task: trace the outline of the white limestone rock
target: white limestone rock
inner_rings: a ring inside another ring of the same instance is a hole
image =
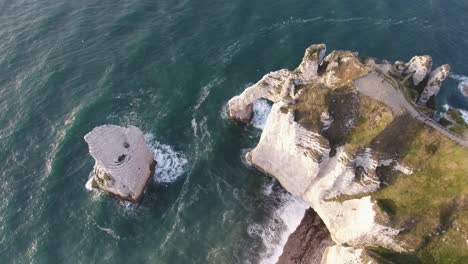
[[[412,74],[413,84],[416,86],[420,84],[429,74],[431,72],[432,66],[432,57],[427,55],[423,55],[425,56],[414,56],[408,63],[406,68],[404,72],[404,74]]]
[[[288,70],[284,69],[270,73],[264,76],[260,81],[244,90],[241,95],[233,97],[227,104],[227,111],[229,116],[234,119],[247,124],[252,118],[252,103],[259,99],[266,99],[272,102],[277,102],[282,100],[288,103],[291,103],[294,96],[296,85],[309,83],[317,78],[317,74],[318,66],[322,61],[326,51],[326,46],[323,44],[316,44],[318,45],[313,45],[307,49],[300,65],[297,69],[292,72]]]
[[[443,81],[449,76],[450,70],[450,65],[446,64],[435,69],[430,75],[428,82],[421,95],[418,101],[418,104],[423,105],[425,105],[430,98],[432,96],[436,95],[439,91],[441,87]]]
[[[94,174],[87,184],[87,188],[92,187],[109,193],[122,199],[132,202],[138,202],[142,199],[145,187],[154,173],[156,162],[150,149],[145,142],[143,133],[139,128],[132,126],[126,127],[122,127],[114,125],[104,125],[95,128],[84,137],[88,145],[91,156],[95,159]]]
[[[294,195],[300,197],[310,205],[319,215],[329,230],[334,241],[339,244],[346,244],[354,246],[374,245],[397,250],[403,250],[392,239],[399,231],[380,225],[375,220],[374,203],[368,195],[360,199],[351,199],[342,203],[330,200],[342,194],[351,195],[375,191],[378,187],[378,182],[372,183],[362,183],[354,181],[353,163],[347,157],[342,147],[333,158],[328,157],[330,150],[324,137],[319,134],[307,130],[294,121],[293,111],[287,111],[285,103],[279,102],[274,104],[258,144],[247,156],[248,160],[256,167],[267,174],[276,178],[284,188]],[[371,160],[365,161],[375,167],[377,163]]]
[[[363,253],[363,249],[355,249],[351,247],[346,247],[338,245],[334,245],[327,248],[323,254],[321,264],[359,264],[363,263],[362,258]]]
[[[369,252],[363,249],[358,248],[358,249],[350,247],[339,245],[335,245],[327,248],[324,253],[322,257],[321,264],[371,264],[386,263],[389,261],[384,261],[379,257],[375,258],[375,255],[371,256]]]
[[[294,74],[287,70],[283,70],[272,72],[264,76],[260,81],[244,90],[241,95],[233,97],[228,103],[227,107],[228,115],[233,119],[246,123],[250,121],[252,117],[252,104],[259,99],[266,99],[276,103],[283,98],[287,98],[290,94],[294,92]]]
[[[296,85],[308,83],[312,81],[317,78],[317,74],[318,68],[320,64],[323,60],[325,56],[326,50],[326,44],[317,44],[311,46],[307,48],[301,63],[297,69],[293,71],[296,73]]]
[[[308,57],[307,52],[300,67],[292,73],[284,70],[268,74],[260,81],[229,101],[228,109],[230,117],[237,120],[250,119],[251,113],[250,105],[259,98],[264,98],[273,102],[272,109],[264,127],[259,143],[247,156],[247,160],[255,167],[278,180],[285,189],[294,195],[301,198],[317,212],[329,230],[333,240],[340,245],[346,244],[356,248],[370,246],[376,246],[398,251],[405,250],[393,239],[400,231],[377,223],[376,203],[367,194],[377,190],[380,183],[374,174],[378,161],[373,158],[372,149],[366,149],[364,153],[352,159],[348,157],[342,146],[334,150],[332,156],[328,140],[318,133],[304,127],[295,120],[295,102],[306,89],[322,89],[317,87],[323,87],[340,92],[356,90],[355,80],[373,74],[378,84],[386,81],[376,72],[376,68],[388,71],[395,69],[389,62],[378,63],[368,61],[371,65],[363,64],[357,54],[349,51],[336,51],[325,57],[321,65],[305,61]],[[328,113],[320,112],[319,117],[321,122],[329,124],[333,120]],[[365,171],[365,175],[356,181],[355,167],[360,167]],[[349,196],[357,195],[361,198],[350,198],[342,202],[335,199],[342,195]],[[295,86],[308,83],[314,84],[303,87],[295,94]],[[305,75],[302,69],[309,69]]]
[[[360,77],[364,76],[370,72],[371,68],[372,67],[362,64],[358,57],[358,54],[353,52],[347,51],[334,51],[328,55],[324,58],[323,65],[326,69],[320,77],[319,82],[324,85],[328,88],[333,90],[341,88],[348,88],[353,85],[354,80]]]
[[[399,71],[397,72],[402,73],[403,71],[406,67],[406,63],[402,61],[397,61],[394,63],[394,67]]]

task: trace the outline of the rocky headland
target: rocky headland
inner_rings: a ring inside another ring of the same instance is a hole
[[[101,190],[121,199],[132,202],[139,202],[142,198],[146,186],[155,171],[156,162],[151,151],[145,142],[143,132],[138,128],[133,126],[123,127],[112,125],[104,125],[95,128],[84,137],[88,145],[90,154],[95,160],[93,175],[86,185],[88,189],[92,188]]]
[[[296,259],[295,263],[384,263],[388,260],[397,263],[438,263],[446,258],[460,264],[468,260],[468,161],[468,143],[429,117],[427,105],[438,92],[450,69],[447,64],[432,70],[432,58],[428,56],[416,56],[407,63],[399,61],[394,63],[362,56],[352,51],[334,51],[327,55],[325,44],[317,44],[308,48],[299,67],[292,71],[285,69],[269,73],[256,83],[228,102],[227,112],[232,119],[248,124],[252,117],[252,104],[259,99],[269,100],[273,105],[257,146],[247,154],[247,159],[259,170],[277,179],[284,188],[292,194],[303,199],[317,214],[329,232],[333,244],[328,245],[326,236],[319,236],[328,247],[322,251],[310,247],[319,240],[309,235],[301,239],[296,237],[313,231],[309,214],[290,239],[280,260]],[[294,246],[295,253],[287,249],[291,242]]]

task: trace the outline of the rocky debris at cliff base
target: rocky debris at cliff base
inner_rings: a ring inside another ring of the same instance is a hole
[[[143,132],[139,128],[132,126],[126,127],[122,127],[114,125],[104,125],[95,128],[84,137],[88,145],[90,154],[95,160],[95,164],[93,172],[93,176],[86,185],[87,189],[92,188],[101,190],[119,198],[125,200],[132,202],[138,202],[142,199],[145,187],[155,171],[156,162],[149,147],[146,145]]]
[[[320,264],[324,253],[327,247],[334,245],[334,243],[331,238],[330,234],[325,225],[316,212],[312,208],[308,208],[300,224],[296,229],[289,237],[287,242],[283,249],[283,252],[278,261],[277,264]]]

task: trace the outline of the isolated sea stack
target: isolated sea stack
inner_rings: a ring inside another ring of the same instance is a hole
[[[107,192],[112,195],[124,200],[132,202],[138,202],[142,199],[145,187],[154,173],[156,164],[152,152],[145,142],[143,133],[139,128],[132,126],[126,127],[122,127],[114,125],[104,125],[95,128],[84,137],[88,145],[91,156],[95,159],[94,174],[92,178],[88,181],[87,186]]]
[[[287,259],[291,263],[379,263],[384,258],[395,263],[434,263],[446,257],[468,263],[468,164],[468,142],[444,128],[425,114],[430,110],[427,106],[418,104],[415,100],[436,95],[449,70],[448,64],[438,68],[431,74],[432,60],[430,56],[416,56],[409,62],[391,62],[363,56],[351,51],[334,51],[326,56],[324,43],[308,47],[299,67],[292,71],[284,69],[266,74],[261,80],[230,100],[226,108],[230,118],[247,124],[252,117],[252,104],[259,99],[270,100],[272,107],[258,144],[246,155],[251,164],[268,175],[276,178],[287,191],[305,201],[318,215],[329,232],[333,243],[325,250],[318,252],[315,245],[295,242],[316,239],[298,236],[310,234],[311,226],[300,226],[290,239],[294,240],[286,245],[296,244],[294,253],[287,246],[281,260]],[[304,220],[302,225],[311,222]],[[418,90],[419,86],[428,88]]]

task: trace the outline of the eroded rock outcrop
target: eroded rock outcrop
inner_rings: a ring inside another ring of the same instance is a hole
[[[418,101],[418,104],[423,105],[427,103],[431,96],[435,96],[439,91],[441,87],[443,81],[449,76],[450,70],[450,65],[446,64],[437,68],[430,74],[428,82],[421,95]]]
[[[429,74],[431,72],[432,66],[432,57],[427,55],[423,55],[425,56],[416,56],[411,59],[406,66],[406,67],[403,73],[412,75],[413,84],[416,86],[420,84]]]
[[[123,127],[112,125],[104,125],[95,128],[84,137],[88,145],[91,156],[95,159],[94,174],[92,178],[88,181],[87,186],[107,192],[122,199],[133,202],[138,202],[142,199],[145,187],[154,173],[156,162],[151,151],[145,142],[143,132],[138,128],[133,126]]]
[[[294,195],[300,197],[314,209],[330,232],[331,237],[338,246],[329,249],[324,263],[335,263],[327,261],[342,253],[351,254],[362,260],[364,249],[368,247],[384,248],[393,252],[413,251],[417,245],[404,242],[408,233],[415,236],[422,243],[423,238],[415,233],[408,232],[402,235],[406,219],[395,222],[393,200],[373,195],[380,190],[394,188],[396,193],[406,191],[391,186],[403,175],[410,175],[415,171],[425,171],[419,167],[430,157],[438,158],[438,150],[433,146],[418,148],[416,152],[434,150],[418,157],[423,161],[406,159],[411,145],[424,141],[426,136],[444,138],[442,134],[434,133],[433,128],[425,126],[425,120],[405,97],[403,79],[410,74],[417,85],[426,79],[432,65],[432,60],[429,56],[415,57],[407,64],[396,65],[372,58],[362,58],[356,53],[348,51],[334,51],[325,57],[308,55],[311,50],[321,55],[326,47],[322,44],[308,49],[300,67],[292,72],[285,70],[268,74],[260,81],[229,101],[228,113],[231,118],[247,122],[252,116],[250,107],[255,100],[263,98],[274,103],[257,146],[246,155],[253,166],[278,180],[284,188]],[[409,199],[402,202],[410,204],[413,200]],[[450,144],[443,148],[452,148]]]

